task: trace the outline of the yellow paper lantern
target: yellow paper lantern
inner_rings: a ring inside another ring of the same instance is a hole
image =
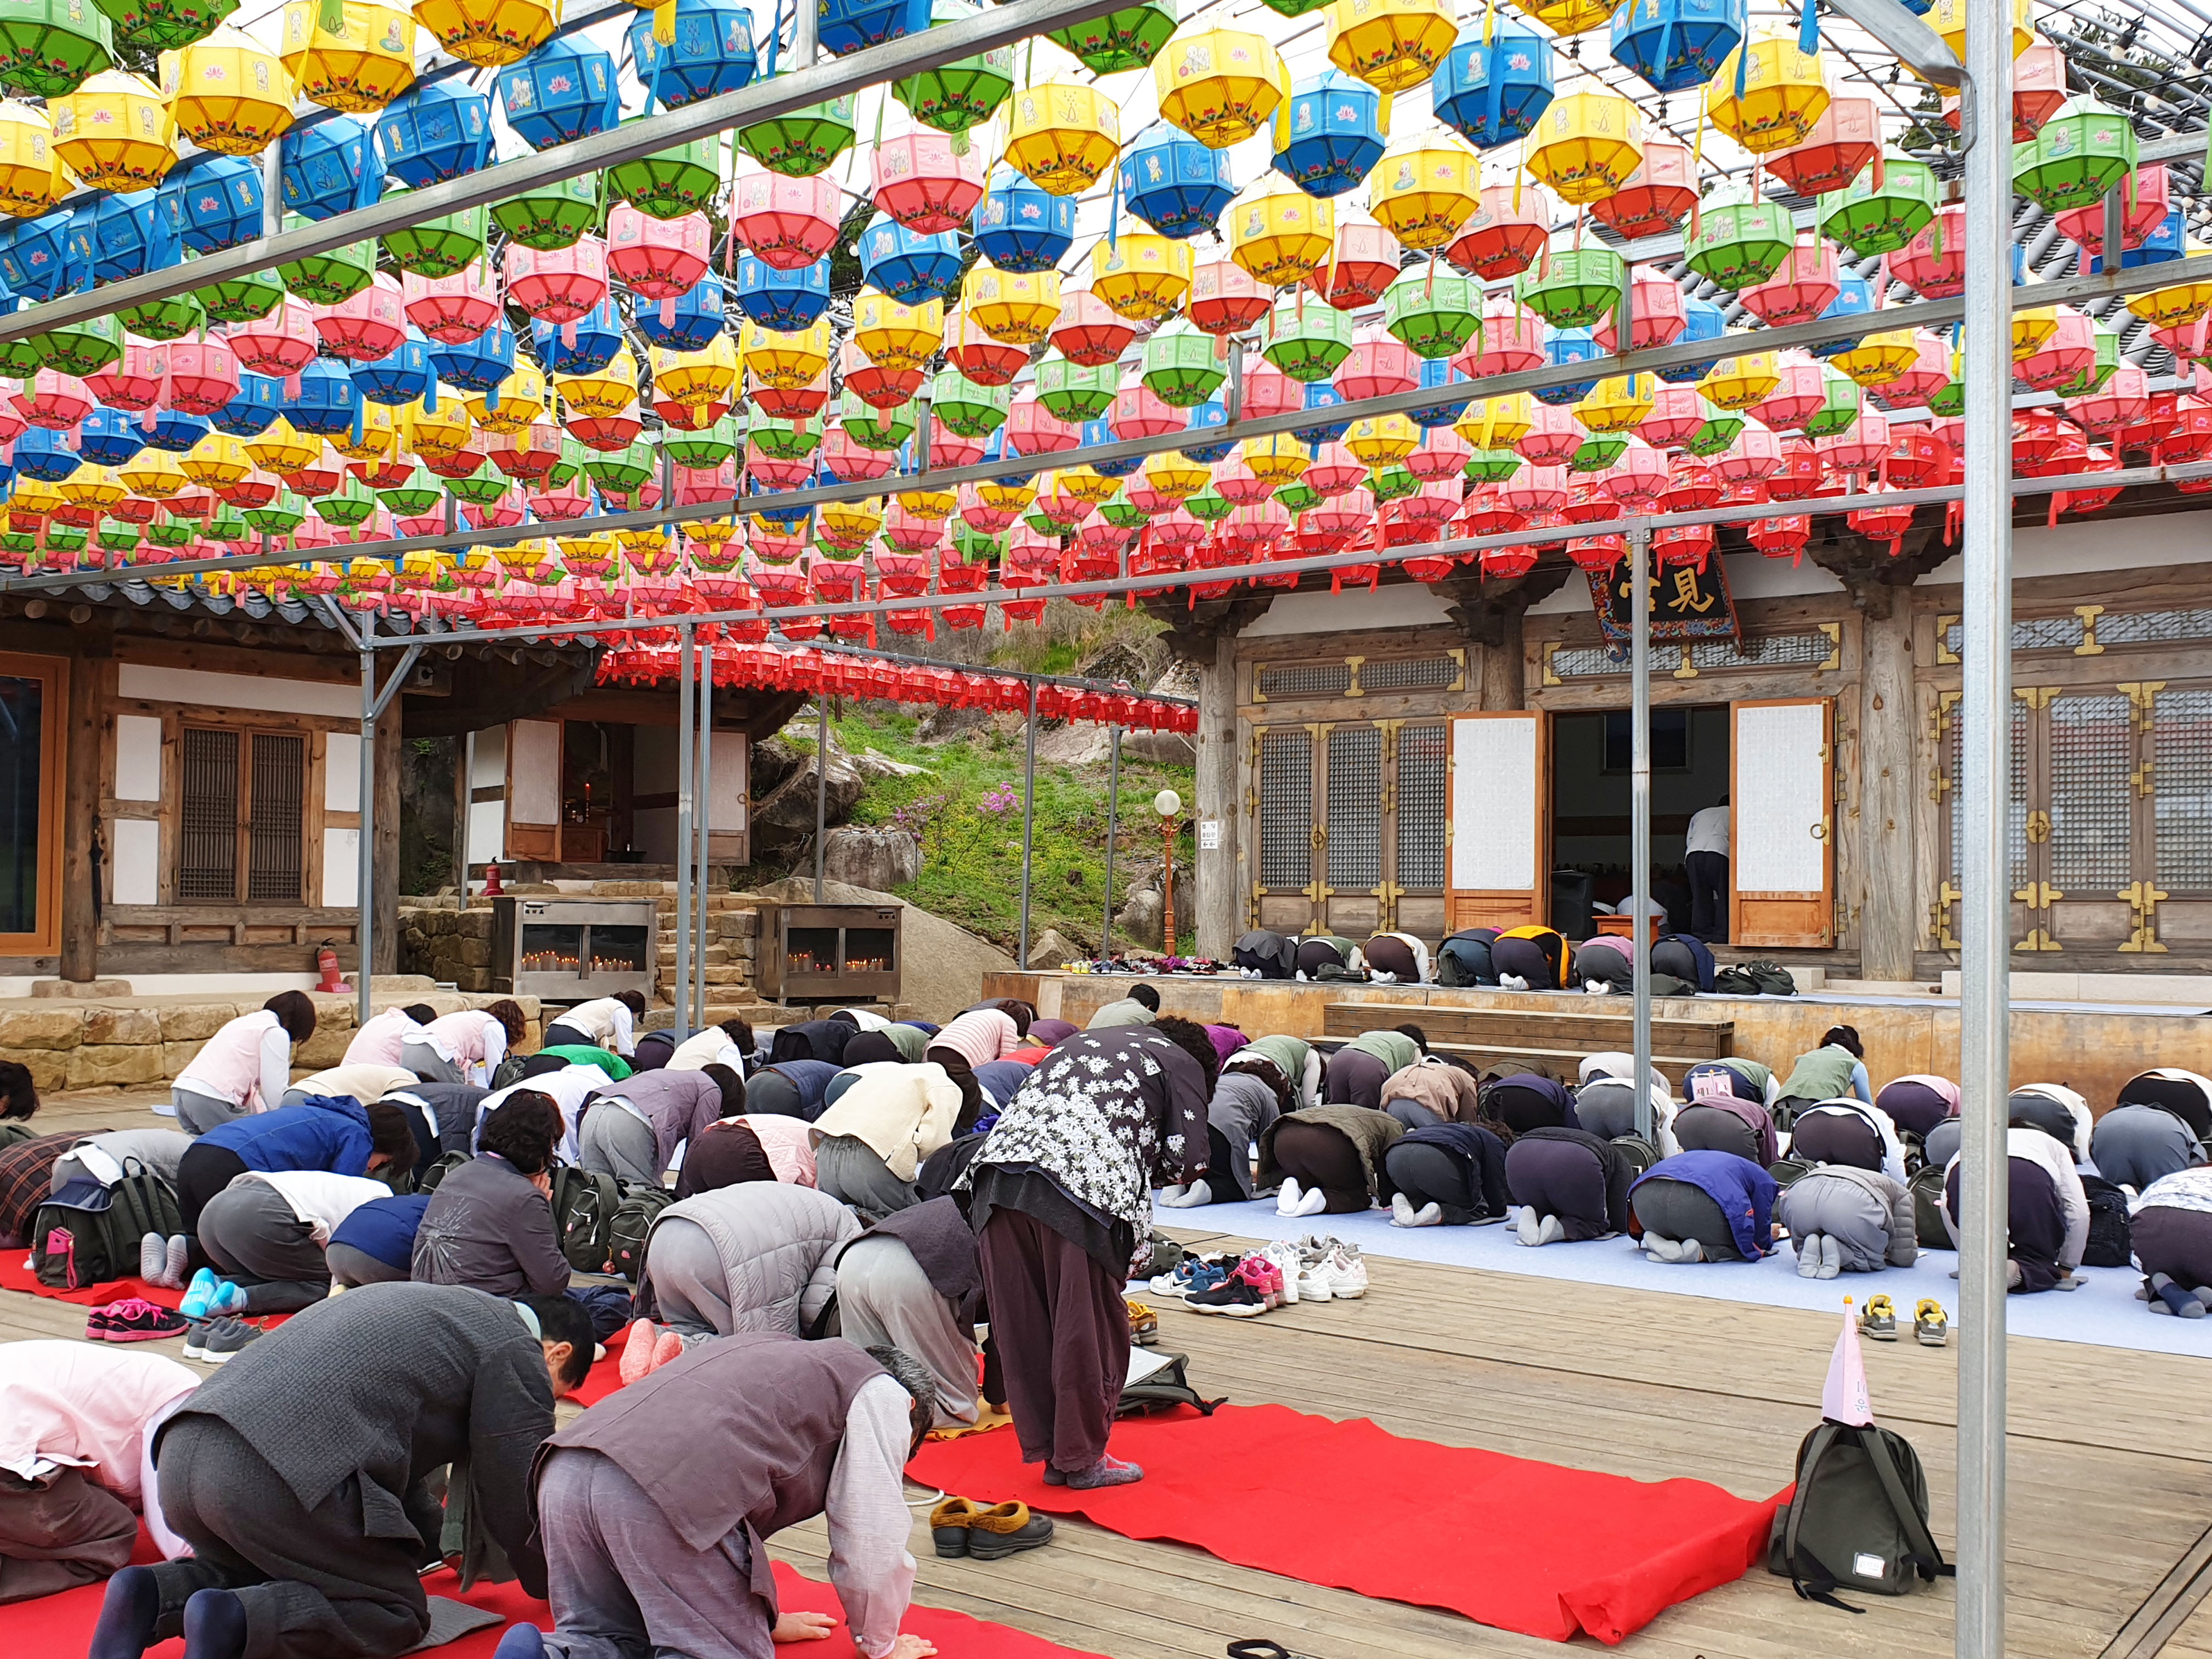
[[[412,15],[452,56],[478,66],[495,67],[515,63],[550,40],[561,20],[560,0],[415,0]]]
[[[1471,403],[1455,426],[1455,430],[1477,449],[1509,448],[1518,443],[1534,425],[1529,394],[1514,393]]]
[[[415,82],[415,24],[407,11],[368,0],[345,0],[340,27],[332,30],[320,27],[326,0],[291,0],[283,15],[282,59],[301,95],[326,108],[356,113],[380,111]]]
[[[330,439],[332,448],[346,459],[369,462],[387,459],[396,452],[398,428],[392,408],[362,399],[360,407],[359,437],[349,429]]]
[[[1354,459],[1371,469],[1390,465],[1411,453],[1419,442],[1419,428],[1404,415],[1359,419],[1350,425],[1343,442]]]
[[[667,541],[667,526],[637,526],[614,532],[616,540],[626,558],[635,567],[639,567],[665,553]]]
[[[281,415],[264,433],[242,441],[246,454],[255,465],[279,476],[301,471],[321,455],[324,441],[320,437],[311,437],[298,432]],[[135,469],[147,459],[151,452],[143,452],[129,465]],[[146,493],[134,483],[133,489]]]
[[[702,550],[710,556],[719,557],[725,547],[738,535],[738,524],[733,519],[723,519],[686,522],[682,527],[688,549],[696,553]]]
[[[1278,287],[1294,286],[1329,260],[1334,237],[1334,206],[1330,199],[1312,198],[1273,173],[1262,190],[1240,198],[1229,210],[1231,258],[1261,283]]]
[[[474,430],[464,406],[449,395],[441,398],[434,411],[420,400],[403,407],[399,412],[401,448],[424,459],[445,459],[458,454],[467,447]]]
[[[655,347],[650,355],[655,398],[697,410],[718,404],[726,405],[734,401],[738,374],[738,364],[733,342],[724,333],[700,350],[685,352]]]
[[[1776,353],[1763,350],[1717,360],[1697,388],[1711,401],[1723,409],[1733,411],[1748,410],[1771,396],[1781,382]]]
[[[132,191],[156,185],[175,163],[176,124],[160,90],[138,75],[110,70],[89,77],[74,92],[50,100],[47,107],[58,158],[86,187],[109,191]]]
[[[1605,23],[1618,9],[1621,0],[1515,0],[1521,10],[1562,38],[1581,33]]]
[[[1714,125],[1753,154],[1763,155],[1804,143],[1831,102],[1820,55],[1802,53],[1794,39],[1766,35],[1732,52],[1705,85],[1706,110]],[[1737,95],[1738,61],[1747,49],[1750,57],[1742,71],[1743,92]]]
[[[556,539],[565,560],[586,562],[611,561],[616,556],[617,547],[615,538],[610,532],[572,533],[558,535]]]
[[[198,441],[179,462],[185,475],[193,484],[219,491],[243,480],[255,470],[256,464],[238,438],[218,433],[210,433]]]
[[[1446,137],[1441,129],[1432,129],[1418,138],[1388,149],[1368,177],[1372,216],[1407,248],[1425,251],[1448,244],[1480,205],[1480,161],[1468,147]]]
[[[1273,488],[1293,483],[1302,477],[1310,460],[1309,447],[1291,434],[1282,434],[1244,440],[1239,448],[1240,458],[1255,477]]]
[[[881,497],[872,497],[856,501],[825,503],[820,509],[820,520],[823,531],[837,541],[859,546],[875,535],[881,527],[884,508]]]
[[[1056,475],[1060,490],[1078,500],[1095,507],[1112,499],[1121,489],[1122,482],[1120,478],[1109,477],[1087,465],[1060,470]]]
[[[1207,488],[1211,479],[1211,468],[1204,463],[1191,460],[1176,451],[1156,453],[1146,459],[1142,471],[1146,483],[1159,495],[1179,501]]]
[[[1603,380],[1575,406],[1575,415],[1587,432],[1594,434],[1611,434],[1633,431],[1653,410],[1655,404],[1654,376],[1640,374]]]
[[[1922,20],[1948,45],[1961,64],[1966,62],[1968,0],[1936,0]],[[2010,0],[2012,56],[2017,59],[2035,40],[2032,0]],[[1974,11],[1986,21],[1991,9],[1990,0],[1974,0]]]
[[[1328,58],[1340,70],[1388,95],[1426,82],[1459,37],[1452,7],[1443,0],[1333,0],[1327,18]],[[1386,104],[1381,124],[1387,132],[1389,123]]]
[[[981,504],[995,512],[1019,514],[1028,508],[1036,495],[1036,483],[1034,476],[981,482],[975,485],[977,498]]]
[[[12,483],[7,502],[11,528],[23,532],[36,530],[45,517],[66,502],[56,487],[46,481],[20,477]],[[182,485],[182,474],[179,473],[179,489]]]
[[[862,288],[854,301],[853,340],[872,366],[896,374],[921,368],[944,346],[946,337],[943,302],[936,298],[912,306],[902,304],[873,289]]]
[[[1097,88],[1054,81],[1020,91],[1009,102],[1006,158],[1018,171],[1050,195],[1076,195],[1097,181],[1113,163],[1120,150],[1119,106],[1112,97]]]
[[[2200,280],[2171,285],[2130,297],[2125,302],[2128,312],[2149,322],[2155,328],[2180,327],[2195,322],[2212,308],[2212,282]],[[2199,255],[2205,250],[2192,243],[2185,251],[2191,256]]]
[[[495,545],[490,550],[492,556],[508,576],[519,578],[537,568],[551,556],[551,550],[547,539],[538,538]]]
[[[293,77],[279,58],[236,29],[219,25],[207,38],[181,49],[159,54],[161,82],[179,134],[205,149],[230,155],[256,155],[292,125]]]
[[[803,390],[826,370],[833,348],[830,325],[826,314],[804,330],[781,333],[747,321],[741,351],[744,367],[760,384],[778,390]]]
[[[2059,314],[2056,307],[2014,310],[2012,314],[2011,331],[2013,361],[2020,362],[2039,351],[2056,335],[2059,325]]]
[[[951,488],[924,488],[896,493],[890,498],[898,503],[906,513],[924,521],[940,521],[949,518],[957,507],[957,495]]]
[[[1603,200],[1616,193],[1641,164],[1643,153],[1641,113],[1630,100],[1608,92],[1582,90],[1556,97],[1545,111],[1527,143],[1526,170],[1569,204],[1582,204]]]
[[[1110,242],[1103,239],[1093,246],[1091,258],[1093,269],[1092,291],[1115,313],[1130,321],[1155,321],[1175,314],[1190,289],[1194,262],[1190,242],[1139,232],[1123,232]]]
[[[1291,78],[1276,48],[1259,34],[1229,29],[1214,29],[1171,39],[1152,63],[1160,117],[1211,148],[1224,149],[1260,131],[1272,118],[1276,125],[1274,151],[1286,148]]]
[[[1032,274],[1004,273],[986,259],[979,258],[962,283],[962,301],[966,315],[989,337],[1005,344],[1030,346],[1045,339],[1062,309],[1061,274],[1054,269]],[[1182,270],[1187,288],[1190,266],[1188,250],[1182,248]]]
[[[128,493],[112,469],[82,465],[75,474],[58,486],[60,495],[69,505],[104,513],[114,507]]]
[[[493,393],[468,396],[465,405],[479,430],[490,434],[509,435],[521,432],[546,416],[549,396],[546,377],[537,366],[518,358],[514,369]]]
[[[69,185],[53,143],[50,121],[43,110],[12,100],[0,100],[0,211],[17,217],[32,218],[51,209],[68,193]]]
[[[620,348],[604,368],[589,373],[555,375],[552,385],[571,414],[592,418],[611,418],[621,414],[637,397],[637,362],[627,345]]]
[[[1890,384],[1913,368],[1918,361],[1919,350],[1913,331],[1908,329],[1884,331],[1863,337],[1847,349],[1832,353],[1827,360],[1860,386],[1870,388]]]
[[[132,495],[153,501],[166,501],[181,491],[187,483],[176,454],[148,447],[115,471],[118,478]]]

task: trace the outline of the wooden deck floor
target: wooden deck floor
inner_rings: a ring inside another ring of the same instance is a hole
[[[1826,1316],[1373,1259],[1369,1297],[1232,1322],[1161,1305],[1162,1345],[1191,1355],[1194,1382],[1243,1404],[1273,1401],[1333,1418],[1369,1417],[1393,1432],[1642,1479],[1697,1475],[1754,1498],[1787,1485],[1796,1443],[1813,1423],[1838,1321]],[[2212,1361],[2015,1338],[2009,1342],[2008,1652],[2037,1659],[2212,1659],[2212,1437],[2204,1431]],[[1116,1659],[1218,1659],[1227,1640],[1263,1636],[1316,1659],[1455,1659],[1467,1652],[1541,1655],[1557,1645],[1473,1626],[1455,1615],[1382,1602],[1228,1565],[1183,1546],[1127,1540],[1079,1521],[1062,1521],[1053,1547],[989,1565],[936,1559],[917,1513],[918,1597]],[[1796,1601],[1786,1582],[1757,1571],[1662,1615],[1620,1650],[1650,1659],[1807,1659],[1807,1656],[1940,1656],[1953,1649],[1951,1585],[1897,1600],[1862,1596],[1860,1618]],[[1871,1389],[1880,1418],[1911,1440],[1928,1467],[1937,1538],[1950,1549],[1955,1462],[1955,1352],[1905,1342],[1866,1347]],[[67,1304],[0,1292],[0,1339],[81,1335],[82,1310]],[[51,1101],[41,1128],[139,1125],[144,1104],[112,1095]],[[1357,1526],[1359,1493],[1317,1492],[1284,1526]],[[826,1537],[818,1522],[781,1534],[774,1552],[817,1577],[826,1572]]]

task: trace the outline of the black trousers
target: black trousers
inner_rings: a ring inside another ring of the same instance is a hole
[[[1342,1132],[1327,1124],[1291,1119],[1280,1121],[1274,1128],[1272,1147],[1274,1162],[1285,1176],[1297,1180],[1302,1188],[1320,1188],[1325,1194],[1327,1213],[1358,1212],[1370,1208],[1373,1200],[1368,1174],[1354,1142]]]
[[[1468,1225],[1488,1217],[1480,1188],[1469,1165],[1437,1146],[1401,1139],[1393,1143],[1384,1154],[1384,1164],[1392,1185],[1418,1211],[1430,1201],[1437,1204],[1444,1224]],[[1394,1106],[1410,1106],[1410,1103],[1394,1103]]]
[[[1325,1099],[1330,1104],[1355,1104],[1372,1109],[1381,1109],[1381,1089],[1389,1075],[1389,1068],[1383,1061],[1363,1050],[1346,1048],[1328,1058],[1325,1077]]]
[[[0,1471],[0,1605],[43,1596],[105,1579],[128,1562],[137,1532],[137,1518],[120,1498],[88,1480],[81,1469],[64,1467],[45,1482],[32,1482]]]
[[[1690,852],[1686,859],[1692,905],[1691,935],[1708,943],[1725,942],[1729,918],[1729,860],[1725,855],[1707,852]]]
[[[211,1198],[224,1190],[236,1176],[247,1171],[247,1166],[239,1154],[227,1147],[197,1141],[183,1153],[179,1166],[177,1189],[182,1232],[189,1241],[188,1266],[191,1271],[214,1265],[198,1242],[198,1224],[201,1212]]]
[[[2031,1158],[2008,1158],[2008,1258],[2021,1268],[2021,1280],[2017,1293],[2041,1292],[2054,1289],[2062,1273],[2057,1257],[2064,1244],[2064,1212],[2049,1171]],[[1954,1167],[1946,1179],[1946,1198],[1954,1224],[1961,1212],[1959,1168]]]
[[[930,1047],[925,1050],[925,1060],[941,1066],[961,1091],[961,1104],[956,1117],[953,1133],[956,1139],[970,1132],[981,1115],[983,1096],[971,1064],[964,1054],[951,1048]]]
[[[596,1040],[574,1028],[556,1022],[542,1030],[539,1049],[560,1047],[601,1047]]]

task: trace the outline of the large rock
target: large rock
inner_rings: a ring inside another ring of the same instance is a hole
[[[1043,934],[1031,942],[1027,965],[1032,969],[1057,969],[1068,961],[1086,959],[1090,953],[1054,928],[1048,928]]]
[[[1180,732],[1148,730],[1133,730],[1123,734],[1123,756],[1173,766],[1194,767],[1197,763],[1194,738]]]
[[[897,761],[871,748],[853,757],[853,765],[863,779],[872,781],[920,775],[928,771],[927,768]]]
[[[877,890],[886,890],[910,885],[921,877],[921,856],[919,837],[904,830],[846,826],[828,830],[824,839],[825,876],[851,885]]]
[[[823,902],[843,904],[898,904],[905,910],[902,923],[904,957],[899,1000],[921,1018],[939,1024],[980,1000],[984,976],[1015,969],[1014,959],[989,942],[902,899],[897,895],[825,881]],[[812,903],[815,891],[811,878],[793,878],[761,887],[757,896],[787,903]]]
[[[800,757],[799,765],[765,795],[756,793],[751,817],[754,857],[771,860],[793,856],[813,836],[817,806],[817,767],[814,755]],[[848,757],[833,747],[829,758],[824,822],[831,826],[843,822],[861,797],[865,783]]]
[[[1156,951],[1163,948],[1164,941],[1164,918],[1160,875],[1158,870],[1130,891],[1121,911],[1116,915],[1114,943],[1123,949],[1133,945]],[[1177,871],[1175,885],[1175,898],[1178,954],[1190,955],[1194,948],[1196,916],[1194,887],[1186,872]]]

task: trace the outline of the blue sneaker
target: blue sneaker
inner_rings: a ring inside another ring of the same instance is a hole
[[[179,1310],[186,1320],[194,1322],[204,1322],[209,1317],[222,1284],[210,1268],[203,1267],[194,1273],[181,1300]]]

